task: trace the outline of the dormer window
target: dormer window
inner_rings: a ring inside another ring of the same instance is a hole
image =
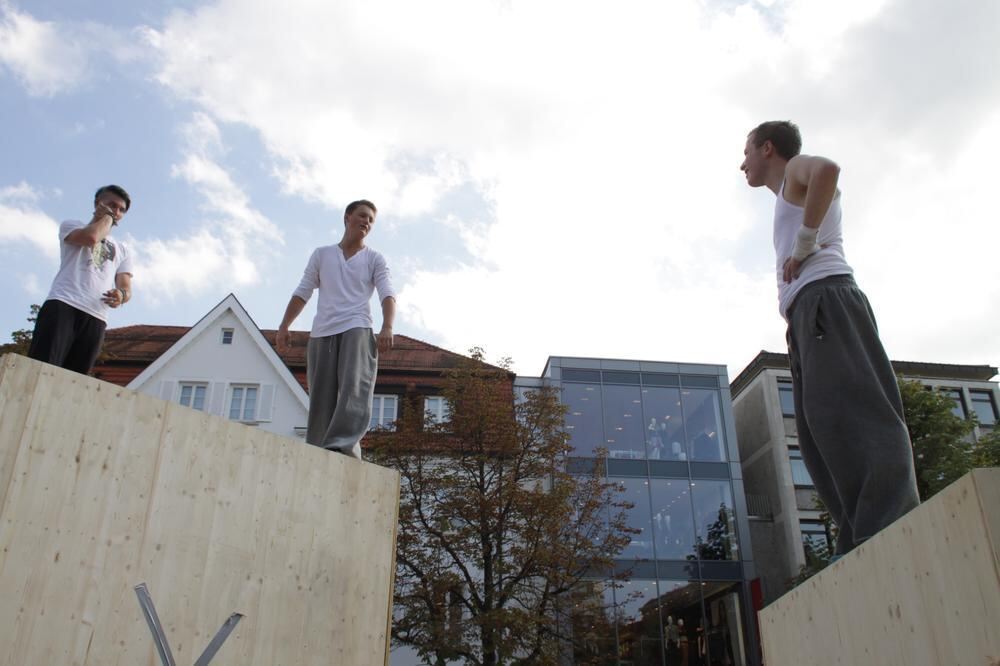
[[[221,332],[221,343],[224,345],[231,345],[233,341],[234,329],[230,328],[223,328]]]

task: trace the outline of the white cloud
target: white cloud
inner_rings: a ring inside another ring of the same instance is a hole
[[[33,273],[29,273],[19,275],[18,278],[25,292],[33,298],[38,299],[44,297],[46,293],[40,283],[37,275]]]
[[[96,69],[106,69],[117,64],[133,65],[148,57],[148,49],[142,31],[124,31],[109,25],[92,21],[82,22],[61,22],[40,20],[6,0],[0,0],[0,71],[7,69],[15,76],[32,96],[49,97],[74,91],[92,80]],[[96,78],[106,80],[108,72],[104,71]]]
[[[8,2],[0,2],[0,64],[10,70],[25,86],[30,94],[38,96],[49,96],[75,88],[86,76],[86,49],[69,34],[51,22],[37,20],[29,14],[18,10]]]
[[[35,206],[41,194],[24,181],[16,185],[0,188],[0,243],[29,242],[51,259],[58,258],[59,249],[58,236],[58,223]]]
[[[156,239],[133,243],[136,248],[139,265],[135,280],[155,298],[162,297],[173,298],[181,294],[195,294],[213,290],[219,282],[229,282],[235,287],[244,287],[260,283],[259,264],[267,261],[275,246],[283,243],[282,235],[274,224],[251,205],[249,198],[213,156],[223,152],[223,143],[218,126],[205,114],[197,113],[183,129],[185,148],[183,159],[173,167],[172,175],[185,181],[197,191],[203,200],[201,208],[205,217],[197,222],[199,229],[193,236],[164,240]]]
[[[402,323],[413,322],[455,350],[478,344],[515,356],[520,371],[538,371],[547,353],[726,362],[735,374],[760,348],[781,349],[784,328],[777,316],[769,236],[770,194],[747,190],[737,170],[746,132],[761,119],[794,118],[804,129],[807,151],[829,154],[844,166],[847,248],[864,286],[872,295],[893,355],[921,360],[987,360],[1000,355],[997,341],[963,345],[962,334],[942,335],[940,322],[961,321],[970,338],[991,324],[998,302],[996,264],[984,252],[1000,243],[995,227],[987,226],[989,157],[996,154],[999,55],[993,40],[1000,5],[966,0],[947,6],[933,0],[849,1],[832,8],[807,0],[710,3],[694,0],[599,5],[536,1],[503,4],[462,0],[410,3],[375,0],[362,6],[300,0],[278,10],[263,0],[222,0],[194,11],[176,13],[146,36],[161,56],[157,79],[176,94],[199,103],[211,118],[255,128],[274,159],[274,171],[286,192],[334,206],[364,195],[407,223],[442,225],[461,237],[470,257],[465,266],[435,267],[435,248],[412,248],[423,260],[394,259],[415,269],[401,292]],[[229,191],[225,176],[196,156],[177,168],[207,191]],[[480,192],[478,210],[442,209],[447,194],[463,187]],[[985,286],[974,293],[939,286],[948,270]],[[923,293],[933,298],[934,323],[917,306]]]

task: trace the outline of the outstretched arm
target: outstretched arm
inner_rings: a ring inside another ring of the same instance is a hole
[[[820,247],[815,244],[819,228],[837,192],[840,169],[836,163],[824,157],[799,155],[788,161],[785,172],[786,182],[791,184],[797,191],[804,191],[803,216],[803,226],[799,230],[794,251],[784,264],[783,278],[785,282],[790,282],[799,276],[803,262]]]
[[[276,338],[276,346],[279,354],[283,354],[288,351],[289,343],[289,327],[305,307],[306,301],[298,296],[293,295],[290,299],[277,333]]]
[[[383,322],[381,330],[378,335],[378,347],[380,353],[385,352],[392,348],[393,344],[393,326],[395,314],[395,297],[389,296],[382,300],[382,308]]]

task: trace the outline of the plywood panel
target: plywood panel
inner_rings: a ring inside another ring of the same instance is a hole
[[[193,663],[232,611],[246,615],[212,664],[374,664],[386,662],[399,475],[391,471],[19,357],[7,356],[0,363],[0,499],[0,651],[10,663],[155,664],[160,663],[132,588],[141,581],[147,583],[178,664]]]
[[[0,441],[13,443],[0,449],[0,510],[2,510],[17,454],[20,448],[19,444],[31,406],[38,375],[27,363],[16,364],[18,357],[12,354],[0,357],[0,435]]]
[[[764,609],[759,618],[767,666],[880,663],[905,665],[970,664],[1000,664],[1000,559],[996,535],[1000,522],[1000,468],[970,473],[830,567]]]

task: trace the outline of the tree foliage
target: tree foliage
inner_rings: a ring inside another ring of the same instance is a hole
[[[985,434],[981,435],[973,448],[971,455],[972,461],[972,466],[977,468],[986,467],[1000,467],[1000,428],[995,428]]]
[[[905,419],[912,444],[918,491],[923,502],[974,468],[1000,466],[1000,429],[982,431],[977,440],[972,436],[976,426],[975,419],[963,419],[954,413],[954,401],[949,395],[930,389],[919,381],[899,378],[898,382],[903,403]],[[830,548],[814,547],[807,550],[807,563],[800,568],[799,575],[787,582],[790,590],[827,566],[832,553]],[[824,505],[816,495],[814,502],[829,533],[835,536],[836,530]]]
[[[27,356],[31,343],[33,332],[33,325],[32,328],[15,330],[11,334],[11,342],[0,345],[0,354],[12,353],[16,353]],[[30,307],[30,313],[27,320],[31,325],[36,321],[40,306],[33,303]]]
[[[920,381],[900,379],[899,383],[907,426],[912,444],[918,489],[921,499],[925,501],[973,468],[973,443],[971,435],[975,425],[974,421],[958,417],[953,413],[954,401],[948,396],[938,391],[928,390]]]
[[[535,389],[515,404],[509,370],[484,364],[482,350],[474,349],[469,360],[447,374],[443,392],[451,415],[439,426],[421,427],[422,414],[413,408],[406,410],[395,431],[372,447],[374,460],[401,472],[401,485],[393,641],[414,647],[427,664],[440,664],[452,661],[482,665],[554,662],[569,643],[595,641],[582,625],[570,628],[569,610],[582,579],[611,570],[612,558],[628,544],[630,532],[623,514],[628,505],[618,500],[617,487],[598,475],[570,475],[565,469],[569,448],[563,426],[565,410],[553,388]]]
[[[824,569],[831,563],[834,547],[839,531],[826,506],[816,493],[812,496],[813,508],[820,512],[819,519],[825,527],[827,538],[827,543],[803,543],[805,554],[805,564],[801,565],[797,576],[786,581],[786,590],[793,589]]]

